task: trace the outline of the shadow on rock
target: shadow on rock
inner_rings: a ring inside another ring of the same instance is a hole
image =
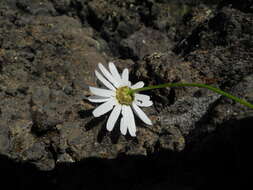
[[[38,170],[30,164],[18,164],[2,156],[0,158],[0,164],[1,173],[6,175],[0,179],[5,184],[16,189],[33,189],[39,185],[39,189],[51,188],[64,190],[72,189],[123,189],[206,189],[239,187],[250,180],[246,173],[251,162],[249,157],[250,143],[250,136],[252,133],[252,126],[253,118],[246,118],[238,121],[223,123],[215,133],[210,134],[197,144],[190,144],[183,152],[173,152],[165,150],[160,150],[156,153],[148,156],[120,155],[115,159],[90,158],[74,163],[70,163],[60,164],[52,171],[43,172]]]

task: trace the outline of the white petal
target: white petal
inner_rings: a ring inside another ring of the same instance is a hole
[[[131,136],[136,136],[136,128],[134,116],[133,112],[130,106],[126,106],[126,113],[127,117],[126,117],[128,124],[128,130]]]
[[[152,125],[152,122],[151,121],[141,109],[140,109],[133,101],[132,106],[135,112],[141,120],[145,123],[149,125]]]
[[[108,101],[110,98],[103,97],[97,96],[91,96],[87,98],[89,99],[88,100],[91,102],[94,102],[99,103]]]
[[[147,101],[135,101],[136,105],[139,106],[144,107],[148,107],[153,105],[153,102],[149,100]]]
[[[142,81],[140,81],[130,87],[133,89],[135,89],[142,88],[144,86],[144,82]]]
[[[150,100],[150,96],[142,94],[137,94],[137,93],[133,96],[135,96],[135,100],[137,101],[141,101],[144,102],[145,101],[149,101]]]
[[[126,117],[122,116],[120,124],[120,130],[123,135],[126,135],[127,131],[127,122]],[[123,107],[122,108],[123,110]]]
[[[114,86],[109,82],[97,71],[95,71],[95,74],[98,79],[108,88],[114,91],[116,90]]]
[[[129,70],[128,69],[124,69],[122,73],[122,82],[125,83],[123,84],[128,86],[129,84]]]
[[[99,68],[103,74],[109,81],[110,82],[116,87],[118,88],[120,86],[120,82],[117,81],[116,78],[114,78],[110,72],[100,63],[98,65]]]
[[[90,91],[95,95],[102,97],[108,97],[115,96],[115,92],[114,91],[100,88],[93,87],[89,87]]]
[[[123,107],[119,104],[115,106],[109,117],[107,122],[106,127],[108,131],[112,131],[117,120],[119,116],[121,111],[121,107]]]
[[[115,99],[114,98],[110,98],[109,101],[106,102],[98,106],[93,112],[94,117],[98,117],[102,115],[103,115],[111,110],[116,103]]]
[[[109,69],[112,75],[117,81],[121,81],[121,77],[116,67],[113,62],[109,62]]]

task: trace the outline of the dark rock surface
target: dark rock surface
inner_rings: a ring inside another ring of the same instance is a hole
[[[130,68],[132,82],[142,80],[148,85],[169,82],[191,82],[211,84],[253,103],[253,0],[245,0],[240,3],[228,0],[205,1],[177,0],[85,0],[2,0],[0,4],[0,171],[5,176],[0,178],[3,186],[18,189],[97,189],[184,189],[188,190],[199,189],[240,188],[250,180],[246,173],[251,162],[250,158],[253,111],[209,91],[196,88],[169,88],[146,92],[152,97],[155,105],[144,110],[153,121],[153,126],[146,126],[137,120],[138,133],[136,138],[121,135],[117,126],[110,134],[105,128],[106,116],[99,118],[93,118],[91,112],[96,105],[89,103],[86,99],[89,85],[96,85],[96,80],[93,74],[98,62],[114,61],[121,70],[126,67]]]

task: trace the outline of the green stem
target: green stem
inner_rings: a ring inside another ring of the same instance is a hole
[[[253,109],[253,104],[252,104],[247,101],[234,96],[219,89],[205,84],[189,83],[168,83],[164,84],[152,86],[145,87],[136,89],[132,89],[130,92],[132,95],[132,93],[136,93],[142,91],[150,90],[155,89],[169,87],[194,87],[205,88],[215,92],[233,100],[239,103],[252,109]]]

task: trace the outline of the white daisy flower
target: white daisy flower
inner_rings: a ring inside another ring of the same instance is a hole
[[[140,81],[133,85],[132,86],[129,80],[129,73],[128,69],[124,69],[121,75],[119,73],[113,62],[109,62],[109,72],[101,63],[97,64],[102,74],[95,70],[96,77],[109,89],[105,89],[93,87],[89,87],[90,91],[95,95],[89,97],[88,100],[92,102],[99,103],[103,103],[94,109],[93,113],[94,117],[99,117],[111,111],[110,115],[107,122],[106,127],[108,131],[112,131],[118,119],[121,114],[120,125],[120,130],[123,135],[126,135],[127,131],[129,132],[131,136],[136,136],[136,126],[133,112],[145,123],[152,126],[152,122],[140,108],[141,107],[150,107],[153,103],[148,95],[141,94],[137,93],[133,94],[129,94],[129,90],[132,89],[142,88],[144,86],[144,82]]]

